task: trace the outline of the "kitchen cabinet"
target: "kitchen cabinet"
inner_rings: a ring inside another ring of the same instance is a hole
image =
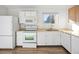
[[[76,9],[76,22],[78,22],[79,24],[79,6],[77,6]]]
[[[18,46],[22,46],[22,44],[24,37],[23,31],[17,31],[17,36],[16,45]]]
[[[19,22],[21,23],[25,23],[25,12],[19,12]]]
[[[46,31],[42,32],[38,32],[37,37],[38,35],[37,40],[37,44],[40,45],[60,45],[60,36],[58,31]]]
[[[63,32],[61,32],[61,45],[70,52],[71,52],[71,35]]]
[[[78,47],[79,43],[79,37],[71,35],[73,36],[70,38],[72,38],[71,41],[71,53],[75,54],[79,54],[79,45]]]
[[[65,40],[65,33],[61,32],[60,31],[60,36],[61,44],[64,48],[65,44],[65,42],[64,44]]]
[[[47,33],[43,32],[37,32],[37,45],[46,45],[46,41],[45,36],[46,38],[45,34]]]
[[[70,34],[65,34],[65,39],[64,46],[70,53],[71,51],[71,41]]]
[[[26,25],[26,21],[27,23],[34,22],[36,23],[37,21],[37,16],[36,11],[23,11],[19,12],[19,22],[21,23],[25,23]]]
[[[77,23],[78,21],[79,23],[79,6],[75,6],[73,7],[68,9],[68,16],[69,20],[70,20]]]
[[[55,37],[54,37],[52,32],[48,31],[49,32],[46,32],[45,36],[46,42],[45,40],[46,44],[47,45],[55,45],[56,43]]]
[[[47,40],[47,45],[60,45],[60,35],[58,31],[50,31],[46,32],[46,40],[47,38],[46,42]]]
[[[36,11],[26,11],[25,14],[26,17],[36,17]]]
[[[75,7],[73,7],[69,9],[68,12],[69,20],[76,21],[76,11]]]

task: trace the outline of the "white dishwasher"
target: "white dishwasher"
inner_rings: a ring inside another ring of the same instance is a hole
[[[36,48],[36,39],[37,35],[36,37],[36,31],[24,31],[24,32],[23,36],[24,34],[23,42],[23,48]]]

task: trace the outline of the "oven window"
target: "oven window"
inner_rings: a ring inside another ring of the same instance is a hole
[[[25,35],[25,40],[34,40],[34,36],[32,35],[27,35],[26,37]]]

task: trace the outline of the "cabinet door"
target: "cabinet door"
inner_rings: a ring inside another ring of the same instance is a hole
[[[37,35],[37,45],[46,45],[46,41],[45,36],[46,38],[45,33],[46,32],[38,32]]]
[[[46,32],[46,41],[47,45],[60,45],[60,36],[58,31],[51,31],[53,32],[49,31],[51,32]]]
[[[75,36],[70,37],[72,38],[71,41],[71,45],[72,49],[71,47],[71,53],[78,54],[79,54],[79,45],[78,47],[79,43],[79,37]]]
[[[70,52],[71,50],[71,45],[70,47],[71,44],[70,39],[71,41],[70,36],[70,35],[66,33],[61,32],[61,45]]]
[[[61,45],[60,42],[60,32],[59,31],[55,31],[55,34],[52,35],[55,35],[56,39],[57,45]]]
[[[19,22],[21,23],[25,23],[25,12],[20,12],[19,15]]]
[[[69,20],[75,21],[76,23],[76,9],[77,8],[73,7],[68,10],[68,14]]]
[[[79,24],[79,6],[77,6],[76,9],[76,22],[78,22]]]
[[[61,44],[64,48],[65,43],[64,45],[65,40],[65,36],[63,32],[60,33]]]
[[[45,37],[46,41],[45,39],[46,43],[46,45],[54,45],[55,44],[55,40],[54,42],[53,39],[52,32],[48,31],[47,31],[45,35],[47,35]]]
[[[36,11],[26,11],[25,14],[26,17],[36,17]]]
[[[71,43],[70,38],[70,34],[66,34],[65,32],[65,39],[64,46],[70,53],[71,51],[71,45],[70,47]]]
[[[53,44],[56,45],[60,45],[60,35],[58,31],[53,31],[52,34]]]
[[[23,36],[23,31],[18,31],[17,34],[17,41],[16,42],[17,46],[22,46]]]

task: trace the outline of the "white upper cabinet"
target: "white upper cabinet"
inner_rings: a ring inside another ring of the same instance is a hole
[[[22,11],[20,12],[19,13],[19,19],[20,23],[24,23],[24,24],[28,23],[31,24],[29,23],[33,24],[31,23],[36,24],[37,22],[37,16],[36,11]]]
[[[25,23],[25,12],[19,12],[19,22],[21,23]]]
[[[36,11],[26,11],[25,14],[26,17],[36,17]]]

